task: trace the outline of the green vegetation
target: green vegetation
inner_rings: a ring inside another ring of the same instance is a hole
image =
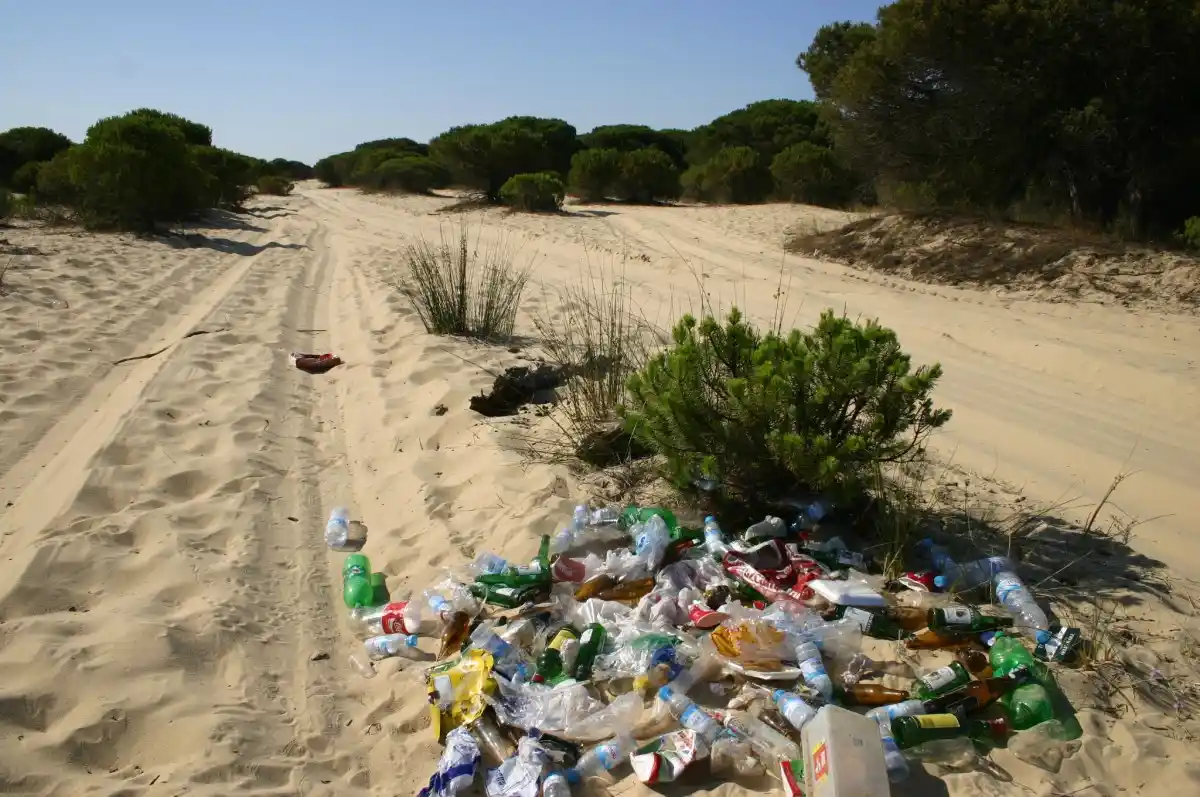
[[[20,191],[14,183],[18,172],[29,165],[48,161],[71,145],[71,141],[65,136],[47,128],[39,127],[19,127],[0,133],[0,186],[10,187]],[[23,177],[28,180],[28,169]]]
[[[0,187],[0,221],[6,220],[10,215],[12,211],[14,203],[12,195],[6,188]]]
[[[502,340],[512,337],[521,296],[528,280],[528,271],[515,268],[512,254],[503,244],[483,247],[470,241],[467,227],[462,225],[454,242],[446,239],[445,233],[437,245],[422,238],[404,251],[405,269],[395,287],[408,298],[429,333],[444,335],[458,335],[488,340]]]
[[[655,356],[628,381],[629,396],[622,410],[628,432],[664,459],[669,475],[683,488],[702,475],[719,481],[730,497],[757,500],[811,489],[852,497],[867,492],[881,464],[910,462],[920,458],[930,432],[948,422],[951,412],[934,408],[930,395],[942,372],[938,365],[914,369],[893,332],[872,322],[856,323],[826,310],[814,331],[758,332],[734,309],[723,323],[710,316],[700,321],[688,315],[673,330],[673,344]]]
[[[256,186],[258,193],[267,195],[284,196],[290,195],[294,187],[294,183],[288,176],[282,175],[266,175],[258,178]]]
[[[772,178],[770,170],[758,151],[748,146],[731,146],[718,150],[712,157],[701,164],[690,168],[682,177],[684,194],[691,198],[709,202],[724,203],[751,203],[765,201],[772,189]]]
[[[561,210],[565,194],[565,188],[559,176],[552,172],[540,172],[528,174],[518,174],[508,179],[500,189],[500,198],[504,204],[516,210],[531,212],[556,212]]]

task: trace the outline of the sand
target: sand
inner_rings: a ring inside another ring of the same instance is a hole
[[[833,228],[850,216],[797,206],[698,208],[575,207],[563,216],[475,215],[485,238],[505,237],[535,269],[512,350],[427,336],[407,302],[386,286],[411,235],[435,236],[454,218],[435,213],[447,199],[375,197],[305,185],[296,196],[254,202],[249,216],[223,216],[158,241],[23,227],[0,229],[0,267],[11,257],[0,300],[0,790],[8,795],[415,794],[437,759],[418,670],[388,661],[374,680],[361,680],[346,662],[354,644],[337,591],[339,556],[326,552],[320,533],[330,508],[343,503],[370,528],[366,551],[397,597],[431,584],[443,570],[486,550],[527,558],[585,490],[565,467],[530,463],[509,445],[505,425],[468,411],[467,399],[492,382],[487,372],[536,352],[531,316],[556,314],[554,287],[596,270],[624,273],[647,316],[665,325],[682,309],[697,308],[700,285],[715,306],[737,304],[760,322],[772,318],[783,269],[789,319],[807,325],[826,305],[885,321],[919,362],[940,361],[947,371],[936,397],[956,415],[936,443],[946,488],[970,499],[1052,507],[1046,526],[1081,518],[1119,471],[1137,471],[1116,497],[1122,511],[1150,521],[1136,529],[1132,552],[1098,545],[1087,578],[1108,578],[1115,556],[1122,566],[1108,593],[1128,634],[1123,671],[1144,673],[1115,692],[1078,673],[1064,677],[1087,733],[1081,742],[997,752],[993,771],[919,777],[896,794],[1012,795],[1185,793],[1200,782],[1192,716],[1197,627],[1192,596],[1200,572],[1191,526],[1200,513],[1200,386],[1196,319],[1140,309],[1025,300],[1002,294],[922,284],[781,253],[786,230]],[[293,370],[288,352],[336,351],[348,364],[320,377]],[[612,793],[649,793],[627,778]]]

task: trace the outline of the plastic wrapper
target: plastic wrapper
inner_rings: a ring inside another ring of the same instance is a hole
[[[824,568],[812,558],[802,554],[797,544],[783,542],[777,539],[771,539],[743,550],[733,550],[723,559],[723,568],[728,575],[746,584],[773,602],[791,600],[802,604],[814,600],[814,594],[805,585],[808,580],[814,580],[825,575]]]
[[[534,737],[526,736],[519,740],[516,754],[506,759],[498,766],[488,771],[485,777],[485,792],[488,797],[537,797],[539,792],[539,782],[543,773],[551,762],[551,757]]]
[[[446,741],[446,746],[436,768],[427,785],[418,792],[418,797],[454,797],[469,788],[473,783],[479,767],[481,755],[477,741],[467,728],[458,727],[448,733]]]
[[[730,619],[713,631],[711,639],[719,654],[728,661],[754,671],[777,671],[782,669],[783,662],[788,656],[787,635],[772,624],[760,618],[752,619]]]
[[[442,734],[478,719],[486,708],[488,696],[495,690],[496,684],[492,677],[493,659],[490,653],[479,650],[471,650],[458,659],[435,666],[425,672],[430,701],[431,723],[435,736],[441,738]]]
[[[709,753],[708,745],[692,730],[680,730],[663,735],[634,751],[630,756],[630,763],[638,780],[646,784],[673,782],[696,760],[707,757]]]
[[[527,683],[514,683],[498,675],[495,679],[498,686],[497,694],[490,699],[497,716],[504,724],[527,730],[534,729],[571,741],[588,742],[604,740],[637,724],[640,720],[643,708],[641,697],[634,693],[626,693],[607,705],[592,697],[584,684],[566,683],[551,688]]]

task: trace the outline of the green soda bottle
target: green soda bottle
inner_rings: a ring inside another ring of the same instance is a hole
[[[929,610],[928,627],[936,631],[955,633],[980,633],[988,631],[996,631],[1013,625],[1013,619],[1008,617],[996,617],[985,615],[973,606],[950,606],[943,608],[934,608]]]
[[[915,699],[928,700],[963,687],[971,681],[971,675],[959,662],[955,661],[950,664],[932,671],[918,679],[913,685],[912,694]]]
[[[1001,698],[1001,705],[1009,712],[1014,729],[1024,730],[1049,720],[1056,720],[1052,733],[1055,739],[1072,740],[1082,736],[1082,729],[1069,702],[1062,693],[1048,667],[1036,659],[1018,638],[997,633],[991,641],[990,661],[996,675],[1007,675],[1020,666],[1027,668],[1035,682],[1023,685]]]
[[[564,625],[556,632],[538,658],[536,672],[532,680],[536,683],[543,683],[560,678],[564,670],[561,649],[567,641],[580,639],[577,631],[569,625]]]
[[[371,581],[370,563],[367,556],[360,554],[350,554],[346,559],[343,565],[343,596],[346,607],[351,609],[362,606],[374,606],[375,588]]]
[[[574,679],[583,683],[591,678],[594,665],[597,658],[603,649],[607,636],[607,631],[601,623],[592,623],[586,627],[580,638],[580,646],[573,674]]]
[[[897,717],[891,721],[892,735],[899,749],[908,749],[933,741],[966,737],[981,745],[993,746],[1002,741],[1008,735],[1009,729],[1008,723],[1004,718],[963,720],[956,715],[947,713]]]
[[[490,586],[495,585],[516,588],[533,585],[541,585],[549,582],[551,577],[549,559],[550,535],[542,535],[541,542],[538,555],[534,562],[526,566],[506,568],[498,573],[481,574],[476,579],[477,583]]]
[[[619,529],[626,530],[639,523],[644,523],[654,516],[661,516],[673,538],[679,525],[676,515],[668,509],[657,507],[639,507],[635,505],[630,505],[623,510],[618,521]]]

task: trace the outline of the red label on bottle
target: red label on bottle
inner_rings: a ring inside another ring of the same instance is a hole
[[[381,627],[384,634],[394,634],[398,633],[407,634],[412,633],[404,625],[403,613],[409,602],[394,602],[386,605],[381,618]]]

